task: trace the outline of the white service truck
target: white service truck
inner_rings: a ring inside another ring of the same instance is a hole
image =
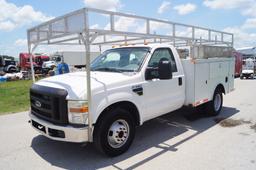
[[[111,156],[115,156],[124,153],[130,146],[134,137],[136,127],[141,125],[146,121],[176,110],[184,106],[196,107],[203,104],[208,114],[214,115],[218,115],[222,109],[223,99],[223,94],[226,94],[234,90],[234,70],[235,62],[234,58],[222,56],[207,58],[192,59],[191,57],[180,58],[177,48],[170,45],[164,44],[153,44],[151,45],[139,45],[115,48],[107,50],[94,60],[91,65],[91,109],[93,125],[93,129],[92,134],[94,143],[99,150]],[[43,135],[54,140],[82,143],[88,141],[88,102],[86,96],[87,88],[85,84],[80,82],[86,82],[86,72],[76,72],[44,79],[37,82],[32,86],[30,91],[31,105],[30,117],[32,126]]]

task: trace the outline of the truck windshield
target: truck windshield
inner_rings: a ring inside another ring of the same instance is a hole
[[[129,48],[124,48],[114,49],[108,50],[94,60],[91,64],[91,71],[98,71],[117,72],[135,72],[139,70],[146,56],[150,50],[150,48],[146,47],[127,47]]]

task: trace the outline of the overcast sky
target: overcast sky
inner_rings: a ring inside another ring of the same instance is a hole
[[[120,0],[0,0],[0,54],[4,54],[16,56],[23,51],[27,51],[26,30],[35,25],[66,13],[85,7],[90,7],[99,8],[107,10],[117,11],[129,13],[156,18],[205,27],[230,32],[235,34],[235,47],[237,48],[249,46],[256,46],[256,0],[126,0],[128,1]]]

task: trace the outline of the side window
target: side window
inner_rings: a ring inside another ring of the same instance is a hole
[[[164,48],[159,48],[161,49],[156,49],[150,60],[148,64],[149,67],[154,67],[152,68],[158,67],[158,64],[162,58],[166,58],[171,62],[172,66],[172,72],[177,72],[177,68],[175,60],[173,55],[170,49]]]

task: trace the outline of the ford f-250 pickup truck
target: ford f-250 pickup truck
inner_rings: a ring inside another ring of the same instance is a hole
[[[181,59],[176,48],[170,45],[158,44],[151,45],[131,46],[110,49],[104,52],[92,62],[91,67],[92,108],[91,109],[93,125],[93,141],[98,149],[108,155],[115,156],[125,152],[130,146],[134,138],[136,126],[142,125],[146,121],[178,109],[184,106],[196,107],[205,103],[205,108],[208,114],[216,115],[221,112],[223,100],[223,94],[226,94],[234,90],[234,59],[220,56],[219,57],[195,59],[189,58]],[[32,86],[30,91],[31,103],[31,111],[30,116],[32,126],[42,134],[47,137],[55,140],[80,143],[88,141],[88,104],[86,96],[86,86],[82,83],[86,81],[86,72],[76,72],[44,79],[37,82]]]

